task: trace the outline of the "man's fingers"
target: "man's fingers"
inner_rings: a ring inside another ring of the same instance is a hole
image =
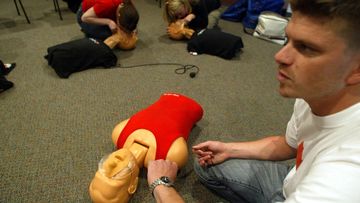
[[[197,150],[193,150],[194,153],[200,156],[213,155],[213,152],[209,151]]]
[[[205,142],[201,143],[200,143],[196,145],[195,145],[191,148],[195,149],[198,149],[207,150],[209,145],[208,146],[208,141]]]

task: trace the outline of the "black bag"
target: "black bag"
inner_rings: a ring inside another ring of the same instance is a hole
[[[239,50],[244,47],[242,40],[240,37],[227,33],[221,31],[217,29],[206,29],[194,34],[190,40],[189,40],[187,45],[187,49],[190,53],[203,54],[203,53],[218,56],[225,59],[232,59]]]
[[[68,78],[72,73],[82,71],[91,68],[99,67],[103,67],[108,68],[116,65],[117,61],[117,57],[109,47],[101,41],[96,40],[92,38],[84,38],[80,39],[71,41],[50,47],[47,50],[48,54],[44,58],[48,60],[48,63],[55,71],[59,77],[64,78]]]

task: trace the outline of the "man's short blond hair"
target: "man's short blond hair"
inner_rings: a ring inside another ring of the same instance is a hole
[[[292,11],[297,12],[315,19],[318,19],[320,22],[329,23],[336,32],[346,40],[350,47],[355,49],[360,50],[360,0],[290,0],[291,7]]]

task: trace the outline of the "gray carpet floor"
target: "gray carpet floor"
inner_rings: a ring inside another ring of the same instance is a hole
[[[189,146],[206,140],[243,141],[256,139],[264,136],[284,133],[292,110],[293,100],[281,98],[277,93],[276,66],[273,56],[281,46],[257,39],[244,33],[241,23],[220,20],[220,26],[223,31],[242,37],[245,46],[242,53],[230,60],[208,55],[191,56],[186,50],[186,42],[169,40],[166,34],[166,25],[162,17],[162,11],[156,0],[135,0],[135,4],[140,13],[139,32],[139,41],[136,49],[131,51],[114,50],[120,65],[125,66],[153,63],[170,63],[193,64],[200,68],[199,74],[194,78],[190,78],[188,74],[180,75],[174,73],[176,66],[164,65],[139,67],[135,68],[93,69],[73,74],[69,79],[60,79],[44,58],[47,48],[54,45],[83,37],[75,19],[75,14],[68,10],[65,2],[59,1],[64,20],[60,20],[51,0],[27,0],[23,2],[32,24],[28,24],[23,15],[18,17],[13,0],[1,0],[0,5],[0,59],[6,62],[17,62],[17,67],[6,77],[16,85],[11,89],[0,94],[0,202],[90,202],[88,186],[97,169],[98,161],[105,155],[115,150],[111,140],[111,132],[115,125],[156,101],[163,92],[174,92],[183,94],[194,99],[200,103],[206,113],[190,134]],[[181,172],[175,186],[187,202],[227,202],[209,191],[199,183],[192,169],[193,155],[190,154],[188,164]],[[154,202],[148,190],[146,179],[146,171],[142,170],[137,191],[130,202]]]

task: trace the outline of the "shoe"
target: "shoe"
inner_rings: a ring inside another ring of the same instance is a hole
[[[246,34],[253,35],[253,34],[255,31],[255,29],[249,28],[245,28],[244,26],[243,30]]]
[[[2,92],[14,86],[14,84],[10,81],[7,80],[4,76],[0,76],[0,92]]]
[[[0,71],[2,75],[7,75],[16,67],[16,63],[12,63],[8,64],[4,64],[0,67]]]

